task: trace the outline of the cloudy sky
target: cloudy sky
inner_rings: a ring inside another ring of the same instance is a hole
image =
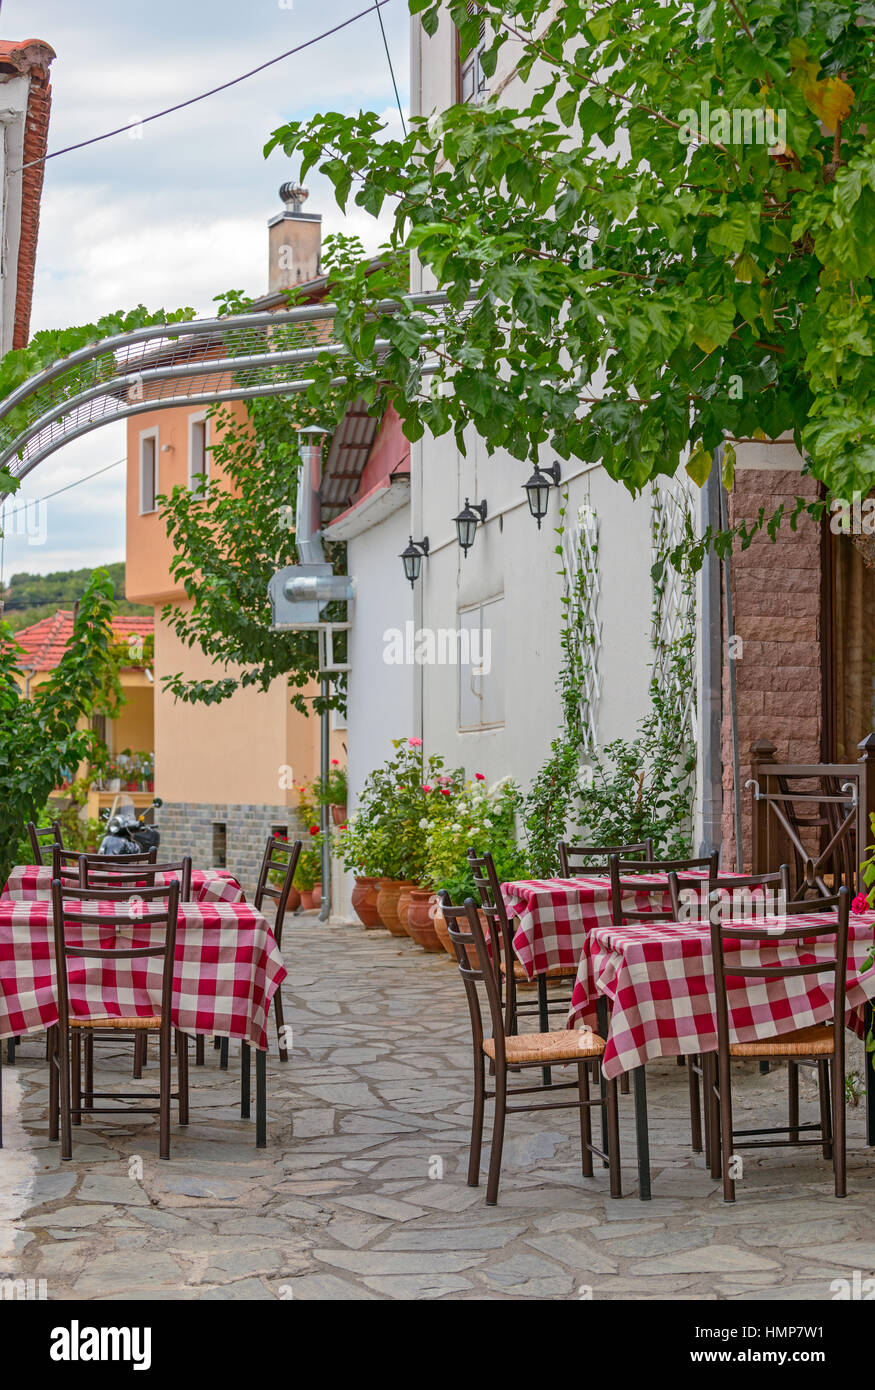
[[[279,151],[263,159],[265,139],[279,124],[324,110],[376,109],[397,131],[399,122],[377,16],[370,13],[338,34],[205,102],[145,126],[139,139],[124,135],[47,162],[32,330],[92,321],[102,313],[142,303],[151,309],[188,305],[209,314],[214,296],[228,287],[262,294],[267,288],[267,219],[281,209],[277,188],[298,171]],[[367,8],[367,0],[181,0],[156,0],[134,5],[102,0],[0,0],[0,36],[7,39],[40,38],[55,49],[50,151],[142,118],[241,74]],[[123,458],[125,429],[119,425],[95,431],[42,463],[7,507],[2,575],[81,567],[124,558],[124,469],[120,465],[46,503],[43,527],[35,510],[26,516],[21,507]],[[391,0],[382,11],[402,101],[407,108],[409,55],[407,0]],[[344,225],[324,180],[311,173],[309,210],[321,211],[326,233]],[[380,238],[369,218],[346,223],[373,250]]]

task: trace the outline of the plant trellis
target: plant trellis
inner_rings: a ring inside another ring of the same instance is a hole
[[[655,687],[681,708],[683,732],[689,741],[695,743],[697,736],[697,717],[695,664],[696,642],[696,597],[695,576],[687,565],[679,573],[668,560],[671,552],[691,538],[694,512],[692,490],[684,474],[668,479],[660,479],[652,488],[651,531],[652,559],[654,570],[653,612],[651,638],[654,651],[652,678]]]
[[[591,752],[597,745],[597,724],[601,677],[599,669],[599,658],[601,647],[601,629],[598,612],[600,585],[598,561],[599,528],[597,516],[589,503],[584,503],[578,510],[574,523],[565,527],[562,538],[562,549],[569,622],[567,626],[575,647],[569,654],[577,670],[580,688],[580,722],[583,752]]]

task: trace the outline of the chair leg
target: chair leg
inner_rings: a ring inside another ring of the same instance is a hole
[[[63,1029],[59,1027],[57,1045],[59,1073],[60,1144],[62,1161],[72,1160],[71,1090],[70,1069],[70,1048],[69,1029]]]
[[[197,1035],[195,1046],[195,1065],[200,1066],[205,1065],[205,1039],[203,1035]]]
[[[159,1154],[161,1159],[170,1160],[170,1134],[172,1075],[172,1036],[168,1028],[159,1034]]]
[[[249,1045],[241,1042],[241,1118],[248,1119],[251,1113],[251,1082],[250,1049]]]
[[[486,1200],[486,1205],[496,1205],[499,1186],[506,1115],[507,1067],[496,1067],[495,1105]]]
[[[694,1153],[701,1153],[703,1146],[699,1078],[696,1068],[699,1064],[699,1058],[695,1056],[689,1056],[686,1060],[686,1065],[688,1077],[691,1124],[691,1146]]]
[[[542,1033],[549,1032],[549,1006],[546,975],[540,974],[537,978],[539,1029]],[[552,1071],[550,1067],[542,1067],[542,1080],[544,1086],[550,1086],[552,1082]]]
[[[608,1122],[608,1147],[610,1178],[610,1194],[612,1198],[622,1198],[622,1192],[619,1117],[618,1092],[616,1079],[611,1079],[607,1084],[606,1106]]]
[[[721,1140],[721,1155],[724,1201],[732,1204],[735,1200],[735,1182],[732,1176],[732,1151],[734,1139],[731,1090],[730,1059],[728,1053],[719,1055],[719,1079]]]
[[[593,1177],[593,1158],[591,1150],[592,1141],[589,1081],[588,1070],[588,1063],[584,1062],[578,1065],[578,1089],[580,1104],[580,1124],[582,1167],[582,1174],[586,1177]]]
[[[143,1068],[147,1061],[147,1036],[145,1030],[135,1034],[134,1049],[133,1077],[136,1079],[142,1079]]]
[[[623,1072],[619,1079],[619,1088],[620,1094],[626,1095],[630,1094],[630,1081],[628,1072]]]
[[[189,1070],[188,1037],[185,1033],[177,1033],[176,1038],[177,1066],[178,1096],[178,1119],[181,1126],[189,1125]]]
[[[832,1129],[830,1098],[830,1063],[824,1059],[818,1061],[817,1065],[822,1135],[822,1155],[827,1160],[831,1160],[833,1156]]]
[[[843,1060],[835,1056],[828,1068],[832,1079],[834,1124],[833,1135],[833,1157],[835,1188],[836,1198],[846,1198],[846,1108],[844,1066],[839,1064]]]
[[[221,1070],[227,1070],[229,1063],[229,1039],[226,1037],[220,1039],[220,1061],[219,1065]]]
[[[77,1029],[73,1033],[71,1050],[72,1076],[71,1082],[72,1102],[72,1124],[77,1126],[81,1125],[82,1088],[81,1083],[81,1061],[82,1043],[81,1030]]]
[[[799,1067],[792,1059],[788,1064],[788,1118],[789,1130],[788,1139],[792,1142],[799,1142]]]
[[[49,1073],[49,1139],[55,1141],[59,1138],[59,1075],[57,1061],[57,1025],[47,1031],[47,1042]]]
[[[717,1055],[712,1053],[703,1058],[703,1063],[707,1069],[706,1096],[707,1121],[709,1134],[709,1170],[712,1178],[718,1180],[722,1174],[720,1129],[721,1123],[717,1081]]]
[[[479,1186],[480,1163],[481,1159],[485,1101],[485,1072],[484,1055],[482,1050],[474,1059],[474,1097],[467,1183],[468,1186],[475,1187]]]
[[[282,999],[282,990],[280,985],[276,991],[274,998],[274,1008],[280,1061],[284,1062],[288,1061],[288,1052],[285,1044],[284,1019]]]
[[[610,1146],[610,1131],[607,1101],[609,1084],[600,1065],[599,1067],[598,1079],[600,1098],[602,1102],[601,1111],[601,1123],[602,1149],[605,1154],[609,1154]],[[605,1158],[602,1167],[610,1167],[609,1158]]]
[[[634,1069],[635,1113],[636,1135],[639,1178],[639,1199],[643,1201],[651,1200],[649,1146],[645,1070],[643,1065]]]

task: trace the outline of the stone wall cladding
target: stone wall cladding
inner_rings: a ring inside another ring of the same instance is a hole
[[[296,807],[233,804],[178,803],[165,802],[155,816],[161,837],[159,858],[170,863],[190,854],[196,868],[219,867],[214,860],[214,826],[223,823],[226,828],[226,866],[238,879],[249,897],[254,892],[267,838],[273,827],[281,826],[292,839],[300,836],[301,826]]]
[[[778,762],[820,762],[822,723],[821,626],[821,526],[805,516],[794,533],[785,520],[773,545],[767,534],[759,534],[746,552],[735,546],[732,559],[735,632],[743,641],[742,657],[736,663],[741,788],[750,776],[750,745],[763,737],[776,744]],[[798,495],[814,501],[818,485],[798,471],[738,470],[730,501],[730,520],[754,519],[761,505],[769,517],[782,502],[789,512]],[[723,867],[735,868],[735,847],[728,651],[724,641],[722,754],[723,762]],[[751,866],[750,791],[742,790],[744,864]]]

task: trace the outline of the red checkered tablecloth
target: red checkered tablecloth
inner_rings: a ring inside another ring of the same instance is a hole
[[[0,901],[34,902],[51,900],[52,871],[49,866],[26,865],[13,867],[0,895]],[[235,877],[227,870],[214,869],[210,870],[192,870],[192,893],[194,902],[221,902],[240,903],[245,901],[243,890]],[[162,874],[157,880],[164,885],[178,875]],[[123,859],[119,858],[115,862],[123,865]]]
[[[606,995],[612,1010],[603,1068],[609,1078],[639,1066],[653,1058],[715,1051],[718,1045],[710,925],[698,921],[674,924],[638,924],[597,927],[588,935],[581,956],[569,1023],[587,1022],[594,1027],[597,994]],[[748,924],[760,927],[775,925],[775,941],[765,946],[726,941],[729,1020],[732,1041],[745,1042],[760,1040],[828,1021],[832,1014],[832,985],[829,975],[771,980],[730,976],[733,955],[740,964],[807,964],[834,956],[835,946],[831,937],[821,941],[780,940],[781,919],[755,918]],[[848,1023],[858,1026],[860,1006],[875,996],[875,968],[862,973],[875,936],[875,914],[868,913],[850,920],[847,984]],[[835,917],[814,913],[790,918],[793,926],[821,924]]]
[[[571,972],[577,969],[588,934],[597,927],[611,925],[611,895],[610,878],[604,874],[570,879],[519,880],[501,884],[501,891],[509,918],[517,920],[513,940],[514,950],[530,979],[552,968],[562,967]],[[626,906],[645,910],[659,907],[669,912],[668,874],[637,875],[642,884],[652,888],[623,899]],[[681,876],[683,881],[707,879],[707,871],[692,871]]]
[[[266,1025],[273,996],[286,974],[279,948],[268,921],[249,904],[220,903],[180,904],[175,953],[173,1025],[185,1033],[235,1038],[261,1049],[267,1046]],[[41,1031],[58,1021],[51,903],[0,901],[0,1038]],[[160,1006],[163,962],[159,957],[111,960],[70,960],[71,1012],[82,1017],[154,1016]],[[92,926],[70,928],[67,940],[76,945],[81,931],[84,943],[116,948],[150,945],[154,937],[162,938],[162,928],[138,922],[133,914],[130,926],[103,928]],[[98,906],[108,914],[119,911],[117,904],[106,902]]]

